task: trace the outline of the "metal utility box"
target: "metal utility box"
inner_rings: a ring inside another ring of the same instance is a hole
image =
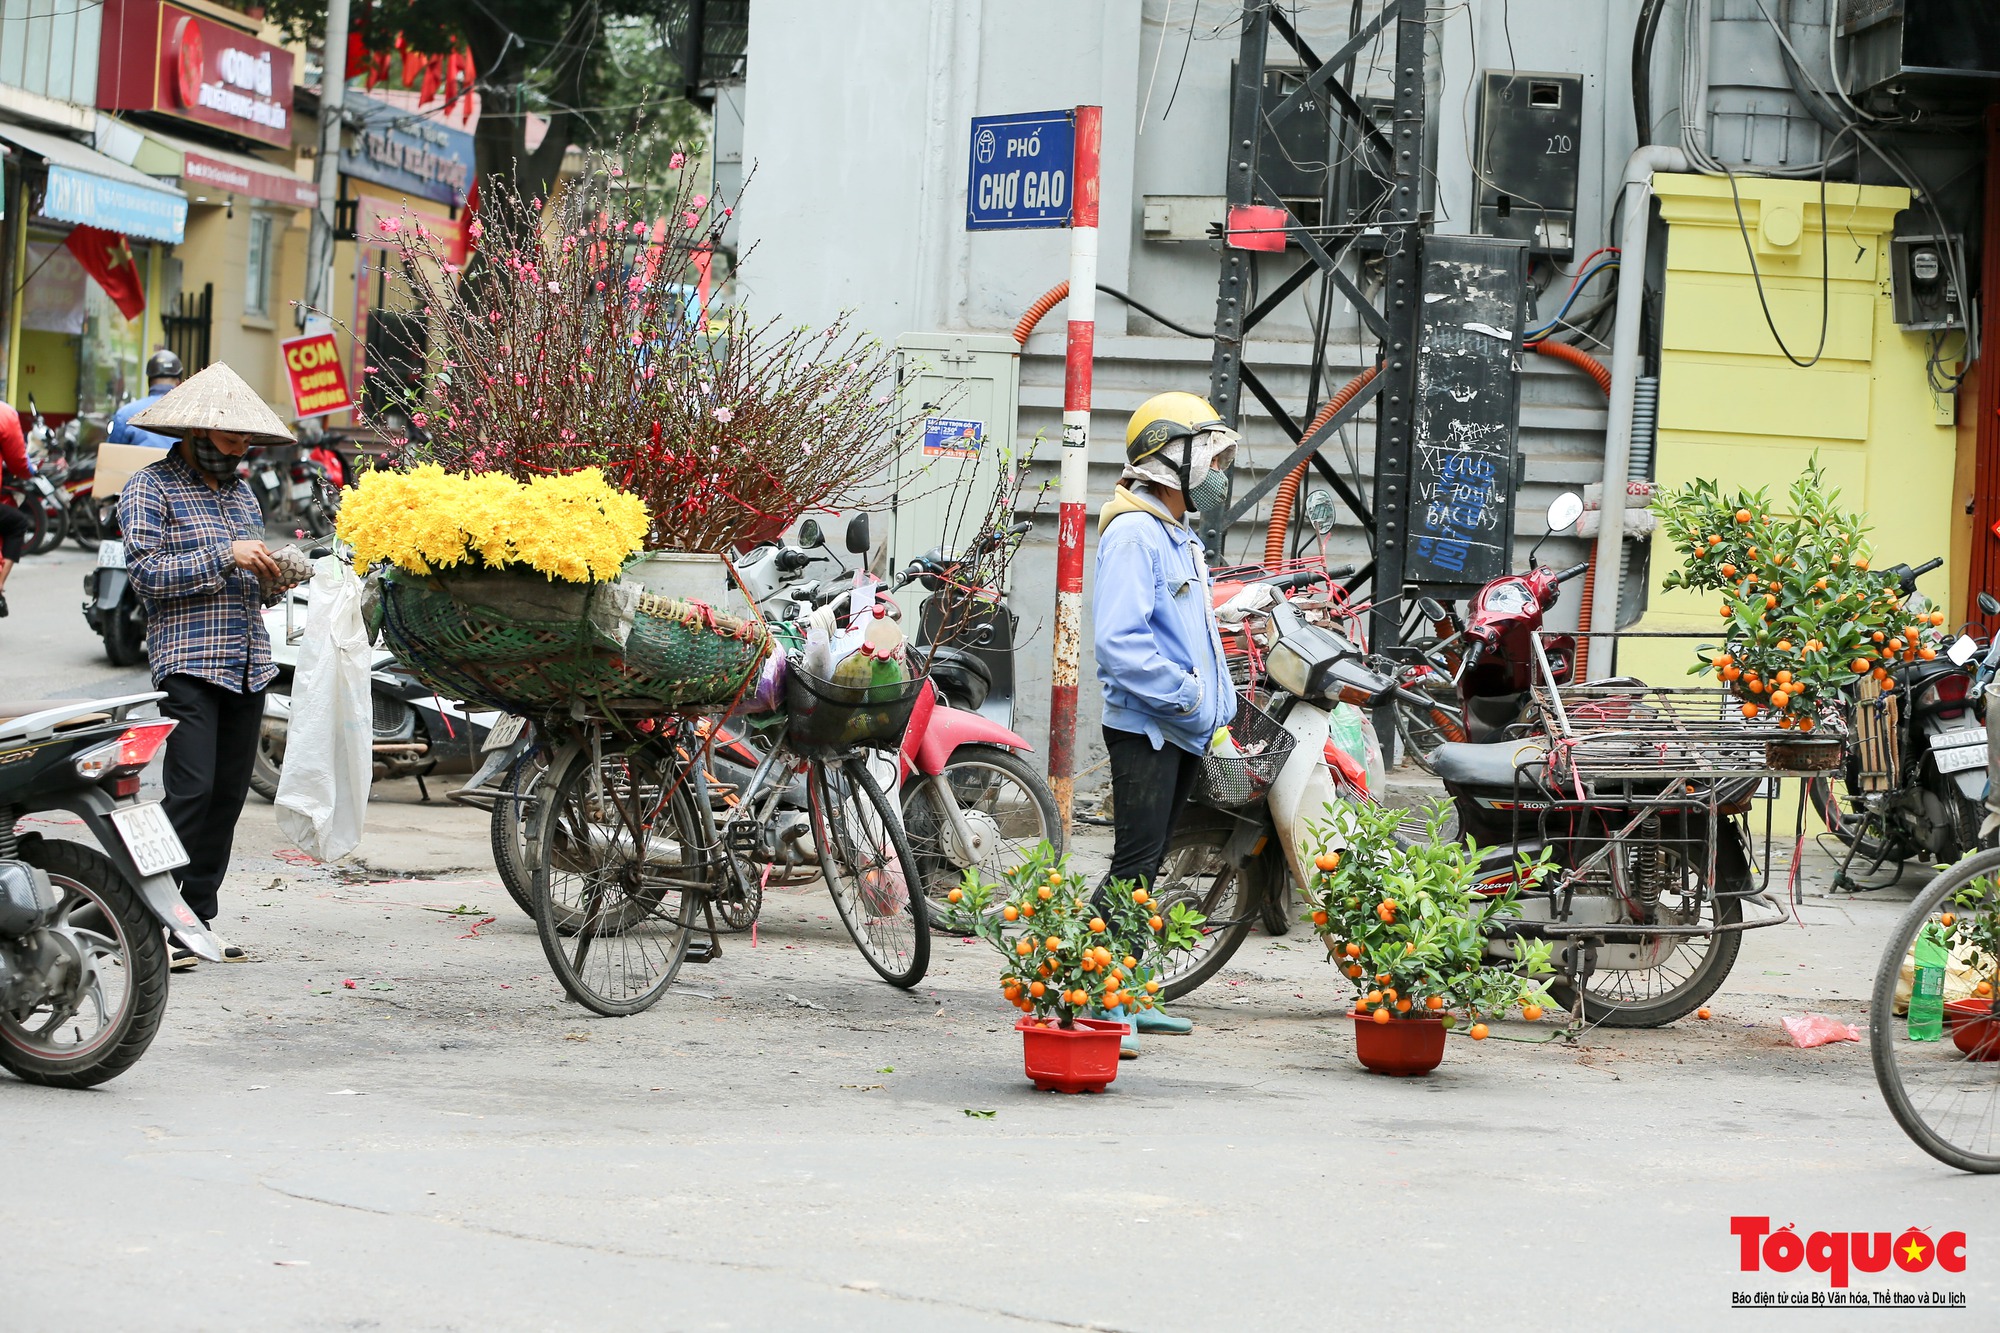
[[[1844,82],[1857,93],[1882,93],[1892,101],[1908,96],[1929,104],[1978,106],[2000,91],[2000,26],[1993,0],[1841,0],[1836,20],[1837,39],[1844,43]]]
[[[895,347],[900,416],[922,419],[923,429],[914,430],[896,459],[888,550],[895,569],[900,569],[913,557],[939,546],[949,551],[973,538],[1001,475],[1013,466],[1018,410],[1019,345],[1005,335],[957,333],[911,333],[898,337]],[[906,616],[912,615],[926,594],[913,584],[898,597]]]
[[[1483,237],[1433,235],[1424,239],[1415,413],[1406,516],[1405,578],[1413,584],[1462,596],[1512,569],[1520,392],[1520,345],[1525,309],[1527,250],[1523,242]]]
[[[1208,241],[1214,239],[1225,223],[1227,208],[1225,195],[1144,195],[1143,200],[1143,236],[1146,241],[1164,242]]]
[[[1908,331],[1942,331],[1964,328],[1963,308],[1950,263],[1951,252],[1958,246],[1958,237],[1946,239],[1927,235],[1892,236],[1890,249],[1894,322]]]
[[[1533,254],[1565,258],[1573,253],[1582,115],[1582,76],[1574,74],[1489,70],[1482,72],[1474,156],[1477,233],[1525,241]]]

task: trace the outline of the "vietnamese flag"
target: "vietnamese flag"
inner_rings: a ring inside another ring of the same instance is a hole
[[[125,235],[79,224],[70,233],[65,244],[84,269],[108,295],[126,319],[137,319],[147,307],[144,289]]]

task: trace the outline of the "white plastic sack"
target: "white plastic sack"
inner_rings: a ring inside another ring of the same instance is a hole
[[[332,860],[351,852],[361,840],[372,779],[372,710],[370,684],[370,646],[362,615],[360,582],[346,565],[331,556],[319,559],[310,587],[310,603],[293,688],[286,745],[276,805],[278,826],[301,850],[321,861]]]

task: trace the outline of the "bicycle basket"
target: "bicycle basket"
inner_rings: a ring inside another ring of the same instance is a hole
[[[893,747],[900,742],[927,678],[920,675],[905,682],[864,686],[845,686],[813,676],[795,662],[786,677],[787,736],[800,749],[850,748],[857,746]]]
[[[1245,696],[1239,695],[1239,704],[1230,732],[1241,754],[1236,756],[1203,755],[1193,798],[1200,803],[1226,810],[1246,807],[1264,798],[1295,748],[1295,739],[1288,730]]]

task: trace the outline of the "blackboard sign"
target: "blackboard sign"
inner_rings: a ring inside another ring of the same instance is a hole
[[[1467,592],[1512,568],[1520,364],[1527,254],[1524,243],[1487,237],[1434,235],[1425,237],[1414,427],[1406,525],[1406,582],[1445,592]]]

